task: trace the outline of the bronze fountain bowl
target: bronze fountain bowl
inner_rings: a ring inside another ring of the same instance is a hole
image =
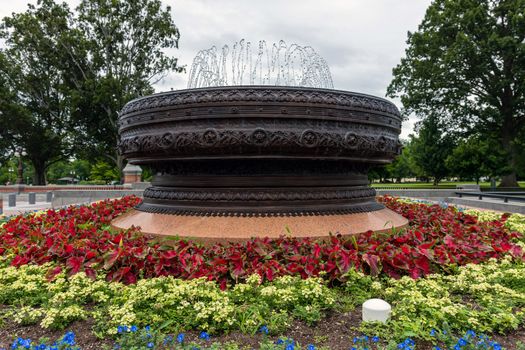
[[[368,95],[331,89],[273,86],[234,86],[189,89],[167,92],[144,97],[129,102],[122,110],[119,118],[120,154],[132,164],[150,166],[154,173],[151,187],[144,191],[144,200],[136,209],[142,213],[169,214],[181,217],[261,217],[268,218],[302,216],[337,216],[386,210],[375,198],[375,190],[369,186],[368,173],[371,166],[390,163],[400,152],[401,145],[399,141],[402,119],[396,105],[384,99]],[[207,222],[205,230],[225,230]]]

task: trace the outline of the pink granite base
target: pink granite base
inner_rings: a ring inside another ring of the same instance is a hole
[[[221,217],[187,216],[146,213],[134,209],[112,221],[112,227],[126,229],[133,226],[140,227],[142,232],[160,236],[178,236],[193,239],[206,244],[210,244],[218,242],[242,242],[254,237],[263,237],[276,238],[282,235],[289,235],[301,238],[307,237],[314,238],[328,238],[330,234],[354,235],[369,231],[388,231],[394,228],[401,228],[408,224],[407,219],[387,208],[377,211],[365,213],[338,215],[314,216],[280,217]]]

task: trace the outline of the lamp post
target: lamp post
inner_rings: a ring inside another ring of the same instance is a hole
[[[75,184],[75,176],[76,172],[73,170],[72,169],[70,173],[71,177],[71,183],[74,184]]]
[[[18,169],[16,183],[17,185],[21,185],[24,184],[23,175],[23,166],[22,157],[27,155],[26,151],[22,148],[18,148],[14,153],[15,157],[18,157]]]
[[[11,166],[8,170],[9,174],[9,181],[12,186],[11,180],[13,176],[14,170]]]

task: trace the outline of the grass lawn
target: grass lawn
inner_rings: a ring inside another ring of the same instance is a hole
[[[430,181],[429,183],[423,182],[414,182],[392,183],[372,183],[371,186],[375,188],[399,188],[430,189],[428,188],[437,189],[455,189],[457,185],[462,184],[477,184],[473,181],[463,181],[459,182],[441,182],[435,187]],[[479,184],[481,188],[490,188],[490,182],[480,182]],[[518,181],[519,185],[525,189],[525,181]]]

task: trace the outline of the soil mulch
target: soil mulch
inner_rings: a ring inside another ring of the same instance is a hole
[[[345,313],[332,312],[312,327],[301,321],[295,321],[288,330],[279,337],[293,339],[304,347],[308,344],[314,344],[317,348],[324,347],[333,350],[347,350],[351,347],[353,338],[362,335],[355,329],[359,326],[361,319],[361,309],[357,308],[351,312]],[[44,329],[37,325],[23,326],[12,323],[4,323],[0,328],[0,349],[4,348],[8,349],[15,337],[31,338],[34,342],[43,337],[55,340],[63,336],[67,330],[75,331],[78,346],[83,350],[102,350],[106,345],[109,349],[113,347],[113,341],[99,339],[92,334],[93,321],[91,320],[73,322],[66,330],[59,331]],[[257,349],[259,344],[264,339],[262,334],[251,335],[233,332],[228,334],[213,335],[210,342],[217,342],[222,343],[235,342],[242,348]],[[502,335],[493,335],[491,338],[501,344],[505,349],[516,350],[519,342],[525,343],[525,328],[521,326],[518,330]],[[198,339],[199,332],[191,331],[185,333],[187,342],[195,342],[205,345],[204,341]],[[432,350],[432,345],[425,342],[417,342],[417,350]],[[270,339],[278,340],[279,336],[270,336]],[[379,337],[386,336],[383,334],[378,334]]]

